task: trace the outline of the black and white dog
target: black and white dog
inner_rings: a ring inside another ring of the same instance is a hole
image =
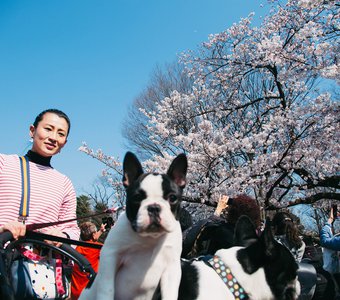
[[[247,216],[242,216],[237,223],[235,230],[235,238],[236,244],[241,246],[218,250],[213,258],[206,257],[196,260],[182,260],[182,277],[179,292],[179,300],[192,300],[196,299],[205,300],[250,299],[275,299],[288,300],[297,299],[300,292],[300,285],[297,279],[297,271],[298,267],[292,255],[286,247],[275,241],[270,226],[267,226],[261,236],[258,238],[253,224]]]
[[[156,290],[160,290],[162,299],[174,300],[178,298],[178,292],[181,275],[181,265],[180,258],[182,247],[182,237],[180,224],[178,220],[182,191],[186,183],[187,159],[184,154],[178,155],[172,162],[166,174],[143,173],[142,167],[136,156],[130,152],[126,152],[123,164],[123,183],[126,188],[127,197],[126,202],[126,211],[119,218],[109,233],[101,251],[98,273],[91,287],[84,290],[79,299],[84,300],[126,300],[141,299],[150,300],[154,297]]]

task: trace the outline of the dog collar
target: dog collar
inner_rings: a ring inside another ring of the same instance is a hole
[[[249,298],[243,287],[240,284],[232,273],[229,267],[226,266],[219,256],[215,255],[215,256],[211,257],[207,262],[212,266],[223,281],[227,286],[234,296],[235,300],[244,300],[249,299]]]

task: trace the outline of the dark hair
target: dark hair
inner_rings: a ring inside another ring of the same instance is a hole
[[[96,225],[94,223],[90,222],[85,222],[81,224],[80,223],[79,229],[80,227],[80,236],[81,240],[86,241],[91,240],[93,236],[93,233],[96,233],[97,231]]]
[[[67,136],[68,136],[70,131],[71,125],[70,119],[69,118],[65,113],[60,110],[56,109],[47,109],[38,114],[34,121],[33,126],[36,128],[41,120],[42,120],[44,115],[47,113],[52,113],[57,115],[61,118],[64,118],[66,121],[68,125],[68,127]]]
[[[256,200],[244,194],[232,198],[232,201],[228,201],[228,206],[225,211],[226,215],[225,217],[228,223],[235,225],[237,221],[241,215],[247,215],[252,221],[257,228],[261,225],[261,216],[260,207],[257,203]]]
[[[285,235],[289,245],[291,247],[299,248],[302,244],[302,240],[299,235],[299,230],[295,223],[293,222],[294,217],[293,215],[287,212],[277,212],[274,216],[272,222],[272,226],[274,227],[274,231],[275,235]]]

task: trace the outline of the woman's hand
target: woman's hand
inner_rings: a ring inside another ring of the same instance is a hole
[[[62,232],[58,229],[57,228],[54,228],[50,229],[46,229],[41,231],[41,232],[46,234],[55,236],[65,238],[67,238],[66,234]],[[48,244],[51,244],[57,247],[59,247],[63,244],[62,243],[57,241],[52,241],[46,240],[44,241]]]
[[[333,211],[333,207],[331,207],[330,212],[329,218],[328,219],[328,223],[331,224],[334,222]]]
[[[26,228],[25,224],[22,223],[17,221],[13,221],[5,224],[1,227],[0,228],[0,232],[9,231],[12,233],[14,239],[16,239],[21,236],[24,236],[26,233]]]
[[[221,212],[226,208],[228,207],[228,203],[229,197],[225,195],[220,195],[218,203],[214,213],[215,216],[220,216]]]
[[[99,231],[102,233],[106,231],[106,227],[105,229],[106,225],[107,224],[101,224]]]

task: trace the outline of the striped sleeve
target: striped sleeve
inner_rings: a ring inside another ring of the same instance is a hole
[[[3,168],[4,162],[4,158],[2,154],[0,154],[0,174]]]

